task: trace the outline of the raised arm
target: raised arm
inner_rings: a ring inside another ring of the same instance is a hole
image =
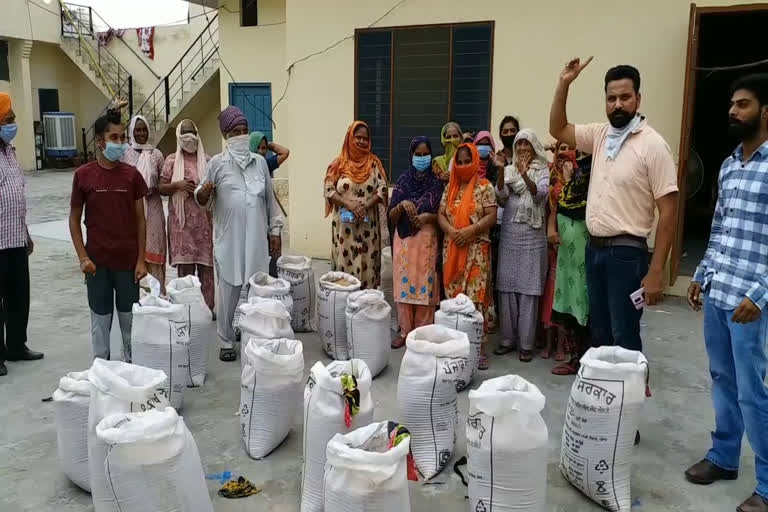
[[[570,85],[579,75],[584,68],[592,61],[593,57],[589,57],[583,64],[580,59],[576,58],[568,62],[560,75],[555,92],[551,108],[549,130],[551,135],[556,139],[564,142],[573,147],[576,146],[575,126],[568,121],[567,114],[567,98]]]
[[[282,165],[286,161],[290,155],[289,149],[274,142],[268,144],[269,150],[273,152],[277,157],[278,166]]]

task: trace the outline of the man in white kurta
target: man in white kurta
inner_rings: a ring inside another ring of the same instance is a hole
[[[250,152],[247,122],[241,112],[233,107],[229,107],[219,117],[221,128],[226,140],[226,147],[222,153],[214,156],[209,162],[205,178],[195,191],[195,200],[202,206],[212,210],[214,225],[214,261],[218,279],[218,301],[217,330],[221,343],[220,358],[224,361],[233,361],[236,356],[232,346],[236,340],[232,322],[242,289],[252,275],[258,271],[269,272],[270,252],[277,258],[280,248],[280,235],[283,224],[283,218],[274,194],[267,163],[261,155]]]

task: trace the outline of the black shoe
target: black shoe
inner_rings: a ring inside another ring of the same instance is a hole
[[[699,485],[708,485],[720,480],[734,480],[738,478],[738,470],[727,470],[719,467],[708,460],[704,459],[690,467],[685,473],[686,480]]]
[[[36,352],[29,350],[25,345],[23,350],[16,354],[9,354],[6,358],[7,361],[26,361],[39,360],[44,358],[44,354],[40,352]]]
[[[5,366],[4,362],[0,362],[0,376],[5,376],[9,373],[8,372],[6,365]]]
[[[757,494],[753,494],[751,497],[746,500],[737,508],[737,512],[768,512],[768,501],[764,498]]]
[[[639,431],[636,431],[636,435],[634,443],[635,446],[639,445],[640,443],[641,438],[640,437]]]

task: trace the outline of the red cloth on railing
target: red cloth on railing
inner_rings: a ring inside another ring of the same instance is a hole
[[[155,32],[155,27],[136,28],[137,33],[139,48],[149,59],[154,59],[154,45],[153,41]]]

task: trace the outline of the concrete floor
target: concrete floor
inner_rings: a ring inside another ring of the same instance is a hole
[[[68,482],[58,467],[53,406],[40,400],[50,396],[60,376],[68,372],[87,368],[90,363],[89,320],[85,289],[65,227],[72,173],[37,174],[28,178],[28,219],[37,247],[31,260],[32,280],[32,309],[29,330],[30,347],[47,353],[43,362],[9,364],[10,375],[0,379],[0,511],[68,512],[93,510],[89,496]],[[731,511],[754,490],[754,459],[748,447],[744,450],[741,476],[739,481],[698,488],[685,482],[682,473],[688,465],[701,459],[708,448],[713,417],[709,395],[709,379],[701,329],[701,318],[672,298],[661,307],[649,310],[644,316],[647,356],[651,362],[653,398],[647,401],[641,428],[643,442],[635,451],[632,482],[634,510],[661,511]],[[265,461],[253,461],[246,456],[238,433],[239,364],[223,363],[216,358],[216,346],[212,343],[210,372],[205,388],[187,390],[182,413],[197,442],[207,474],[226,472],[246,476],[264,491],[259,495],[239,500],[225,500],[215,495],[220,482],[207,481],[216,511],[298,512],[298,488],[301,464],[301,426]],[[568,484],[559,473],[558,464],[564,409],[572,379],[550,376],[551,363],[540,359],[531,364],[522,364],[513,357],[492,358],[491,370],[480,375],[487,378],[515,372],[538,385],[548,400],[543,414],[549,428],[548,511],[579,512],[601,510]],[[412,511],[440,508],[440,512],[466,512],[465,489],[450,469],[428,483],[411,483]],[[392,354],[389,368],[374,381],[375,420],[396,419],[395,389],[402,350]],[[324,360],[316,334],[299,335],[305,346],[307,373],[314,361]],[[460,413],[466,415],[468,404],[466,391],[459,398]],[[457,457],[467,453],[461,434],[456,449]]]

